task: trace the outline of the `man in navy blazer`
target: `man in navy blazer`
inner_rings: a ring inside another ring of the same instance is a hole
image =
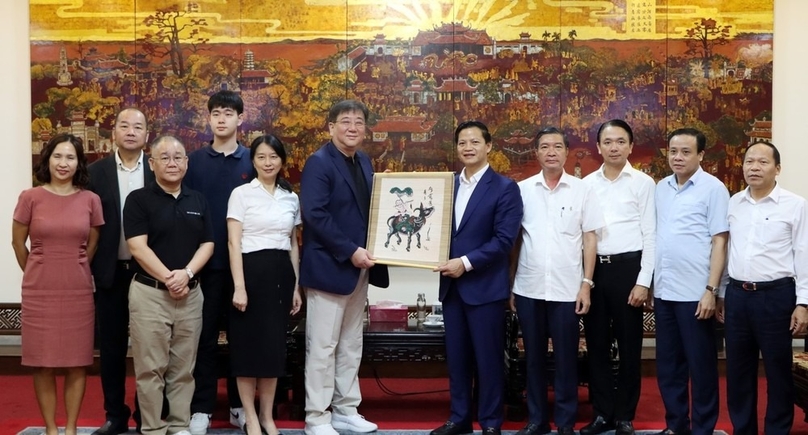
[[[328,123],[331,140],[308,158],[302,172],[300,197],[304,227],[299,283],[306,291],[307,302],[305,383],[306,395],[306,422],[305,431],[307,435],[337,435],[336,429],[358,432],[371,432],[377,429],[376,425],[364,419],[356,410],[361,400],[358,375],[362,354],[363,332],[363,315],[369,283],[379,287],[388,287],[389,279],[386,266],[375,264],[375,260],[365,248],[367,237],[373,171],[369,157],[358,149],[364,139],[368,110],[361,102],[346,100],[336,104],[329,110]]]
[[[148,128],[145,116],[139,109],[125,108],[117,115],[111,136],[117,149],[109,156],[89,165],[90,182],[87,188],[100,196],[105,224],[101,228],[97,251],[91,264],[91,268],[96,288],[95,297],[98,322],[98,343],[100,354],[100,373],[107,421],[93,435],[112,435],[127,432],[131,409],[125,404],[126,359],[128,348],[129,309],[128,304],[129,285],[133,275],[132,265],[134,261],[122,234],[122,208],[128,193],[153,181],[154,175],[145,159],[143,151],[148,138]]]
[[[515,182],[493,171],[488,164],[487,156],[492,148],[491,136],[486,126],[479,121],[467,121],[458,126],[455,133],[458,157],[465,167],[456,179],[450,260],[435,269],[441,273],[439,298],[443,303],[447,358],[450,384],[451,414],[446,423],[432,431],[430,435],[459,435],[472,433],[472,383],[477,381],[479,394],[478,421],[485,435],[499,435],[503,417],[505,317],[506,303],[509,297],[509,255],[519,231],[523,208],[519,189]]]

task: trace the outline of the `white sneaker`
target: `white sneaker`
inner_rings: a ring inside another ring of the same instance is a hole
[[[230,423],[231,425],[240,429],[244,429],[246,422],[246,416],[243,407],[237,408],[230,408]]]
[[[186,430],[182,430],[182,431],[176,433],[173,435],[192,435],[192,433]]]
[[[207,435],[207,430],[210,426],[211,414],[203,413],[198,413],[193,414],[190,421],[189,427],[190,431],[189,435]],[[178,433],[182,435],[182,432]]]
[[[331,424],[325,424],[312,426],[307,424],[305,427],[305,434],[308,435],[340,435],[334,428]]]
[[[362,415],[356,414],[348,416],[335,413],[332,412],[332,425],[334,429],[341,430],[347,430],[358,433],[364,433],[376,431],[378,427],[376,424],[366,420]]]

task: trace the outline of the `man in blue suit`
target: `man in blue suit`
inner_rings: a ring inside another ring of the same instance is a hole
[[[357,376],[362,355],[363,333],[363,314],[369,283],[379,287],[388,287],[389,279],[386,266],[375,266],[375,260],[365,248],[367,237],[373,171],[369,157],[358,149],[364,139],[368,109],[360,102],[347,100],[335,104],[328,113],[328,126],[331,140],[308,158],[302,173],[300,195],[304,228],[299,283],[306,290],[307,304],[305,385],[306,393],[306,419],[305,434],[310,435],[337,435],[336,429],[362,433],[376,431],[377,425],[364,419],[356,410],[362,399]]]
[[[443,304],[450,386],[451,417],[440,427],[432,431],[430,435],[459,435],[472,433],[472,385],[476,378],[479,393],[478,420],[484,435],[499,435],[503,417],[505,314],[506,302],[509,297],[509,254],[519,231],[523,210],[519,189],[515,182],[494,172],[489,166],[487,157],[492,148],[491,136],[486,126],[479,121],[467,121],[458,126],[455,132],[458,158],[465,166],[456,180],[450,260],[434,270],[441,273],[439,297]]]

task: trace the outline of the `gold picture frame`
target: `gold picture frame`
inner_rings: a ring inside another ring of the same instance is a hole
[[[431,269],[448,260],[453,210],[454,186],[455,175],[450,172],[422,172],[400,173],[376,173],[373,180],[367,248],[379,264],[425,268]]]

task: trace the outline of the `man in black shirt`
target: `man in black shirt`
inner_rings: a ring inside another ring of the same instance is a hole
[[[129,294],[130,326],[134,366],[137,382],[137,392],[141,409],[143,434],[164,434],[189,435],[190,409],[188,405],[194,392],[194,380],[192,374],[202,322],[202,307],[203,299],[199,279],[194,277],[208,260],[213,252],[213,232],[207,200],[200,193],[183,187],[182,181],[187,169],[187,157],[183,145],[175,137],[163,136],[152,142],[149,163],[155,175],[155,182],[131,193],[126,201],[123,213],[124,231],[128,246],[137,263]],[[169,404],[169,413],[165,420],[161,419],[163,389]]]

